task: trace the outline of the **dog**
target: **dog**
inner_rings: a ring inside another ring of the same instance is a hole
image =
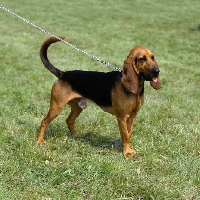
[[[97,105],[104,111],[116,116],[122,141],[123,153],[125,157],[135,157],[136,151],[131,148],[130,141],[133,128],[137,114],[144,102],[144,81],[150,81],[151,86],[156,90],[160,89],[162,85],[158,77],[160,71],[154,56],[147,48],[141,46],[137,46],[132,49],[124,62],[122,72],[115,71],[107,72],[86,71],[76,70],[63,72],[52,65],[48,59],[47,54],[47,49],[51,44],[59,41],[56,37],[51,37],[44,41],[40,49],[40,57],[45,67],[59,79],[53,84],[51,94],[50,107],[47,116],[42,120],[39,133],[36,141],[40,144],[44,143],[44,137],[45,129],[53,119],[57,117],[65,105],[67,104],[71,106],[71,111],[66,121],[69,129],[73,136],[77,136],[78,135],[74,128],[75,120],[86,106],[88,100],[93,102]],[[62,39],[66,38],[63,36],[58,36]]]

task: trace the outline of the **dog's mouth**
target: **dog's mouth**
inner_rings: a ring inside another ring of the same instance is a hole
[[[158,80],[158,75],[157,77],[153,77],[152,80],[152,81],[156,83]]]
[[[160,68],[154,68],[154,69],[147,73],[141,72],[139,73],[141,74],[139,74],[142,79],[146,81],[152,81],[156,83],[157,81],[158,83],[158,78],[160,70],[158,69]]]

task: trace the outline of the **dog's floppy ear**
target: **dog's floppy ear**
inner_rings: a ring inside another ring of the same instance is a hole
[[[137,94],[139,90],[139,83],[138,76],[134,70],[133,66],[133,62],[132,57],[128,57],[124,62],[123,68],[122,81],[126,89],[130,91],[132,93]]]
[[[157,78],[152,81],[150,81],[150,85],[155,89],[157,90],[163,87],[162,86],[162,85],[159,79]]]

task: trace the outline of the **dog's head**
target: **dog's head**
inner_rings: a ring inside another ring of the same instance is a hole
[[[162,86],[158,78],[160,70],[159,69],[156,61],[153,54],[152,55],[151,51],[144,47],[138,46],[131,50],[127,58],[124,62],[123,69],[122,81],[125,87],[131,92],[137,94],[139,90],[139,79],[141,79],[145,81],[150,81],[151,86],[156,90],[161,88]]]

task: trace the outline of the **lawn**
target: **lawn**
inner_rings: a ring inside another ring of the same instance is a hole
[[[0,90],[0,199],[40,199],[44,200],[65,199],[115,199],[120,200],[131,199],[161,199],[196,200],[200,199],[200,55],[200,4],[198,0],[170,0],[166,1],[130,0],[85,0],[79,1],[51,0],[47,1],[31,0],[27,1],[17,0],[13,1],[1,0],[1,4],[46,30],[56,35],[65,35],[67,41],[88,52],[121,68],[130,50],[137,45],[146,46],[154,53],[161,71],[160,78],[164,88],[154,91],[146,81],[145,86],[145,102],[137,117],[136,123],[132,136],[132,145],[137,152],[137,156],[133,159],[124,159],[122,152],[120,135],[115,117],[104,112],[92,103],[77,119],[76,128],[81,134],[81,138],[71,138],[65,122],[69,112],[68,107],[51,123],[46,132],[47,143],[43,145],[37,145],[36,138],[41,121],[48,111],[51,87],[56,79],[42,64],[39,57],[39,47],[48,35],[1,9],[0,10],[0,63],[1,67],[0,76],[1,83]],[[50,48],[49,57],[52,63],[60,69],[65,70],[77,69],[82,70],[109,71],[113,70],[65,44],[60,42]]]

